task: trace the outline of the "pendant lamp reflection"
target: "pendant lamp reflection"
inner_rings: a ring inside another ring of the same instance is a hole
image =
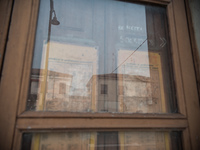
[[[52,15],[53,14],[54,15],[52,20],[52,17],[51,19],[51,21],[50,21],[52,25],[59,25],[60,23],[57,19],[55,9],[54,11],[54,7],[53,0],[50,0],[50,7],[51,17]]]
[[[57,19],[56,15],[55,10],[53,10],[54,16],[52,20],[51,19],[51,24],[55,25],[59,25],[60,23]]]

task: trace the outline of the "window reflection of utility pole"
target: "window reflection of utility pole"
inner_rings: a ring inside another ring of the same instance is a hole
[[[41,88],[42,97],[41,97],[39,105],[37,110],[43,110],[44,108],[44,103],[47,87],[46,88],[47,84],[47,80],[48,66],[49,51],[50,47],[50,43],[51,29],[51,24],[55,25],[59,25],[60,23],[57,19],[56,14],[54,8],[53,0],[50,0],[50,12],[49,19],[48,34],[47,44],[46,55],[44,70],[43,71],[44,79],[42,83]],[[54,15],[53,20],[52,17],[53,13]]]

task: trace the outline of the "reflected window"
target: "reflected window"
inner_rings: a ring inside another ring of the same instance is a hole
[[[41,0],[40,4],[35,42],[33,62],[30,82],[32,82],[37,74],[37,84],[30,83],[30,88],[27,103],[27,110],[42,111],[92,112],[102,112],[100,111],[123,113],[173,113],[177,112],[177,108],[173,76],[167,17],[165,7],[131,3],[123,1],[111,0],[61,0],[57,1],[49,0]],[[31,96],[34,91],[35,96]]]
[[[108,85],[104,84],[101,84],[101,94],[108,94]]]
[[[59,86],[59,94],[65,94],[66,92],[66,84],[64,83],[60,83]]]
[[[31,81],[31,94],[37,94],[38,92],[38,82],[37,81],[33,81],[32,83]]]

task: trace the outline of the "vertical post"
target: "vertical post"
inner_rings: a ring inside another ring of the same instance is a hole
[[[42,96],[41,94],[39,101],[37,108],[37,111],[41,111],[44,110],[44,103],[46,95],[47,83],[48,66],[49,51],[50,47],[50,43],[51,29],[51,24],[52,14],[54,9],[53,8],[53,0],[50,0],[50,11],[49,20],[48,33],[47,46],[46,53],[45,64],[43,72],[42,70],[42,75],[44,76],[41,86],[41,92]]]

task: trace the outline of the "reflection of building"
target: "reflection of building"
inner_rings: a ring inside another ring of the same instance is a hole
[[[122,79],[118,81],[119,89],[119,98],[118,96],[119,104],[119,111],[122,112],[131,113],[135,112],[140,113],[146,113],[161,112],[161,104],[160,93],[155,93],[155,86],[157,86],[157,85],[152,79],[152,77],[148,77],[132,75],[128,75],[124,74],[125,75],[118,75],[122,77]]]
[[[49,70],[62,73],[65,74],[69,74],[73,75],[72,86],[70,90],[70,95],[73,96],[88,96],[87,93],[86,83],[89,81],[93,74],[97,74],[98,68],[98,58],[97,49],[94,47],[83,46],[56,42],[51,42],[51,46],[49,56],[49,60],[48,64]]]
[[[43,150],[44,149],[56,149],[60,150],[64,149],[69,150],[97,150],[101,149],[110,150],[119,150],[117,149],[124,150],[153,150],[157,149],[161,150],[165,150],[166,148],[165,147],[167,143],[168,145],[168,140],[166,140],[166,135],[168,135],[168,132],[167,134],[163,132],[154,132],[128,131],[122,132],[115,131],[105,132],[99,131],[101,132],[86,132],[88,131],[82,132],[84,131],[80,132],[50,133],[40,133],[40,141],[38,145],[34,144],[32,145],[32,149],[33,149],[39,145],[39,148]],[[37,142],[37,140],[36,135],[33,139],[33,143],[38,143]]]
[[[117,74],[103,74],[101,75],[94,75],[90,80],[87,85],[90,89],[94,86],[92,83],[93,79],[96,78],[97,82],[96,81],[95,86],[96,87],[92,89],[92,93],[93,92],[97,90],[99,92],[95,93],[98,95],[94,96],[98,99],[94,100],[98,102],[93,102],[96,104],[95,109],[96,107],[95,111],[102,111],[111,112],[115,112],[119,111],[117,109],[118,105],[117,100]]]
[[[36,110],[58,111],[79,112],[109,112],[132,113],[157,113],[164,112],[166,107],[162,84],[163,84],[160,62],[160,58],[159,54],[151,52],[139,51],[130,57],[118,70],[118,74],[103,74],[97,75],[98,71],[98,58],[97,49],[94,47],[79,46],[61,43],[53,42],[51,44],[51,49],[48,60],[48,69],[50,70],[47,75],[47,83],[42,82],[42,70],[39,78],[39,71],[35,76],[33,72],[32,76],[36,77],[39,83],[35,82],[31,83],[31,91],[36,94],[30,94],[30,101],[27,103],[34,103],[33,99],[38,100]],[[132,51],[128,50],[120,50],[118,53],[118,64],[122,63],[124,59],[132,54]],[[45,98],[44,100],[42,96],[44,91],[40,87],[44,87],[44,84],[46,89]],[[45,60],[45,55],[43,55],[43,60]],[[43,62],[40,67],[43,68]],[[35,87],[39,88],[38,91]]]
[[[118,53],[118,66],[123,62],[124,58],[128,58],[130,55],[130,58],[125,62],[123,64],[118,70],[119,76],[123,79],[119,81],[120,92],[119,101],[119,106],[120,112],[125,112],[129,113],[133,112],[144,113],[161,113],[166,112],[168,102],[166,100],[164,90],[163,75],[162,71],[160,54],[155,52],[139,51],[133,54],[133,51],[129,50],[120,50]],[[165,92],[170,89],[165,90]]]
[[[69,92],[73,76],[72,75],[60,73],[52,71],[49,71],[48,74],[46,86],[46,96],[44,106],[44,110],[50,111],[55,110],[53,111],[57,111],[61,110],[62,111],[67,110],[69,101]]]
[[[91,111],[92,101],[91,93],[89,93],[86,85],[89,80],[93,74],[96,74],[98,69],[97,64],[98,61],[97,50],[95,47],[82,46],[57,42],[51,42],[50,47],[48,59],[48,66],[47,81],[39,80],[39,76],[40,74],[40,79],[43,73],[42,69],[40,73],[37,74],[38,81],[39,83],[35,86],[39,88],[38,92],[37,99],[37,105],[36,110],[39,111],[47,110],[48,111],[59,111],[80,112]],[[44,68],[46,60],[46,56],[45,52],[47,48],[47,44],[43,46],[44,52],[42,55],[42,62],[40,68],[43,68]]]
[[[97,78],[97,82],[95,86],[97,90],[96,100],[92,99],[96,105],[96,107],[95,111],[117,112],[132,113],[136,112],[145,113],[160,112],[161,110],[161,103],[160,94],[158,90],[156,88],[157,84],[153,81],[151,77],[138,76],[134,75],[120,74],[106,74],[102,75],[96,75],[91,78],[87,85],[90,90],[94,86],[91,82],[93,78]]]
[[[58,99],[65,101],[67,101],[69,98],[67,94],[69,90],[71,83],[72,77],[71,75],[58,73],[59,72],[48,71],[48,77],[46,85],[47,86],[46,91],[46,100],[44,101],[49,101],[48,104],[49,105],[50,105],[50,101]],[[30,93],[32,94],[30,94],[28,102],[30,102],[33,108],[31,109],[34,109],[37,101],[38,104],[39,97],[41,97],[42,96],[40,92],[42,81],[43,83],[43,74],[41,74],[43,71],[39,69],[32,69],[31,81],[30,86],[31,84]]]
[[[43,108],[47,111],[89,111],[91,106],[91,93],[88,92],[86,96],[76,95],[71,95],[70,92],[73,87],[72,85],[73,75],[60,73],[52,71],[49,71],[46,86],[46,97],[45,99]],[[39,98],[39,96],[40,98],[42,93],[40,93],[41,85],[41,84],[43,80],[43,76],[41,73],[42,71],[37,69],[33,69],[32,72],[30,93],[28,103],[28,108],[26,109],[32,109],[34,110],[38,105],[39,102],[40,104]]]
[[[157,112],[161,112],[161,101],[159,97],[160,95],[159,91],[156,88],[157,84],[153,81],[151,77],[138,76],[134,75],[120,74],[110,74],[94,75],[89,81],[85,88],[87,89],[87,95],[74,95],[70,94],[71,89],[74,89],[72,83],[74,76],[69,74],[65,74],[52,71],[49,71],[46,86],[46,96],[43,108],[47,111],[60,111],[83,112],[92,111],[93,104],[95,106],[93,109],[94,112],[120,112],[129,113],[138,112],[142,113]],[[40,70],[34,68],[32,71],[30,92],[27,109],[35,109],[39,102],[39,98],[42,93],[40,93],[41,85],[43,78],[41,73],[39,77]],[[95,78],[97,82],[93,82]]]

